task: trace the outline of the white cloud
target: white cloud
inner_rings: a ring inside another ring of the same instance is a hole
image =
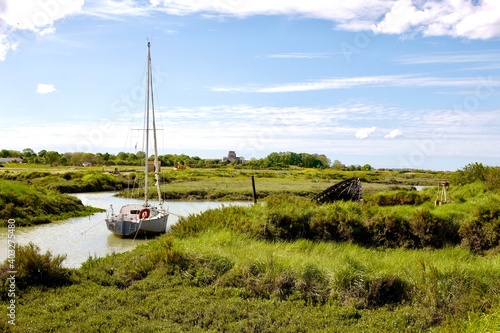
[[[37,33],[41,32],[48,28],[51,29],[55,21],[80,11],[84,3],[84,0],[52,1],[26,0],[21,1],[15,0],[5,0],[6,7],[4,11],[0,13],[0,19],[4,21],[12,30],[28,30]]]
[[[8,51],[12,49],[12,47],[8,40],[7,41],[7,36],[3,35],[0,35],[0,61],[4,61],[8,52]]]
[[[460,0],[445,0],[437,2],[433,1],[397,0],[393,2],[391,10],[385,14],[382,20],[372,25],[372,29],[375,33],[394,34],[409,34],[420,33],[426,36],[443,36],[462,37],[470,39],[488,39],[500,36],[500,2],[496,0],[484,0],[479,2]]]
[[[496,63],[500,63],[500,53],[495,51],[486,53],[482,52],[472,51],[468,51],[466,52],[453,52],[455,53],[444,52],[425,54],[411,55],[407,55],[399,58],[396,62],[403,64],[424,64],[447,63],[447,64],[454,63],[489,63],[491,62]]]
[[[174,15],[198,14],[208,16],[229,16],[242,18],[259,15],[280,15],[302,17],[332,21],[337,29],[352,31],[372,31],[376,33],[387,34],[412,35],[418,33],[424,36],[444,36],[461,37],[469,39],[488,39],[500,37],[500,0],[483,0],[479,2],[464,0],[444,0],[440,1],[422,0],[358,0],[342,1],[320,0],[311,1],[295,0],[254,0],[250,1],[238,0],[153,0],[145,1],[123,0],[67,0],[63,1],[15,0],[3,0],[0,10],[0,21],[5,27],[0,35],[0,61],[4,60],[8,51],[20,43],[28,31],[39,36],[55,32],[54,23],[70,15],[89,15],[109,19],[122,19],[135,16],[144,17],[159,12]],[[16,31],[24,31],[20,35]]]
[[[366,20],[373,20],[382,15],[390,8],[391,0],[374,0],[369,2],[362,0],[341,1],[319,0],[314,1],[292,0],[276,0],[272,1],[264,0],[254,0],[250,1],[238,0],[220,0],[216,1],[194,0],[151,0],[155,7],[166,11],[171,14],[180,15],[184,15],[196,13],[202,13],[226,15],[241,17],[257,15],[284,15],[317,18],[343,22],[347,22],[354,19],[358,21],[361,17]]]
[[[411,161],[420,156],[427,162],[446,155],[480,158],[500,158],[500,151],[490,148],[500,145],[497,129],[500,125],[500,110],[467,113],[454,110],[417,110],[391,109],[383,105],[359,104],[346,104],[328,108],[308,107],[283,107],[239,105],[218,105],[187,108],[170,108],[165,112],[157,113],[160,139],[160,154],[183,153],[208,158],[218,157],[220,151],[235,150],[240,156],[261,158],[274,151],[314,152],[323,153],[333,160],[340,155],[363,156],[365,164],[383,156]],[[21,117],[13,113],[5,122],[1,138],[3,144],[11,149],[21,150],[29,146],[36,150],[44,149],[62,152],[71,151],[109,152],[132,151],[136,143],[140,141],[140,131],[134,131],[130,136],[130,129],[142,127],[142,115],[138,116],[134,125],[129,119],[112,119],[72,117],[63,122],[61,118],[55,123],[32,122],[31,117]],[[382,123],[389,128],[400,128],[404,133],[404,138],[388,142],[375,133],[383,130],[366,124],[371,121]],[[362,140],[372,134],[374,139]],[[171,139],[181,137],[181,141]]]
[[[312,80],[304,82],[286,83],[269,86],[258,86],[254,85],[250,86],[230,87],[215,87],[211,88],[212,91],[221,92],[267,93],[275,93],[298,92],[337,89],[344,89],[358,87],[477,87],[486,85],[492,89],[500,86],[500,80],[491,76],[487,78],[433,77],[427,77],[412,75],[394,75],[392,76],[374,76],[339,78]]]
[[[37,85],[37,87],[36,92],[39,94],[46,94],[51,93],[56,91],[56,90],[53,84],[43,84],[41,83]]]
[[[30,38],[30,33],[39,36],[55,33],[54,23],[58,20],[70,15],[80,12],[85,0],[50,1],[28,0],[19,1],[17,0],[4,0],[0,6],[0,61],[5,61],[8,52],[16,49],[19,44]]]
[[[390,132],[390,133],[385,136],[384,137],[384,138],[393,139],[403,135],[402,131],[399,129],[395,129]]]
[[[500,36],[500,2],[496,0],[483,0],[479,2],[467,0],[444,0],[440,1],[422,0],[377,0],[369,1],[361,0],[341,1],[319,0],[314,1],[292,0],[256,0],[250,1],[232,0],[207,1],[203,0],[150,0],[153,5],[158,9],[174,15],[184,15],[198,13],[244,17],[255,15],[281,15],[305,17],[334,21],[339,29],[354,31],[364,31],[371,30],[377,33],[392,34],[408,34],[421,33],[425,36],[445,36],[462,37],[470,39],[488,39]]]
[[[355,137],[359,139],[365,139],[370,135],[376,131],[378,129],[375,127],[371,127],[369,128],[364,128],[360,129],[355,133]]]

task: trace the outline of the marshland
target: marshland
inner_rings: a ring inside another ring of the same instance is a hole
[[[246,168],[228,165],[214,168],[190,168],[180,171],[165,168],[161,173],[165,184],[162,191],[166,201],[183,200],[252,200],[251,176],[255,178],[258,203],[245,206],[225,206],[180,218],[165,234],[142,243],[129,252],[89,258],[78,268],[64,267],[65,256],[43,251],[34,243],[16,247],[16,326],[9,325],[7,315],[0,318],[1,330],[16,332],[154,332],[488,332],[497,332],[500,325],[500,168],[474,163],[454,172],[438,172],[417,170],[337,170],[330,168]],[[0,172],[0,194],[2,223],[15,218],[17,228],[95,213],[96,209],[86,206],[69,193],[113,190],[123,194],[145,174],[133,166],[74,168],[51,166],[5,165]],[[322,204],[310,201],[314,195],[339,181],[358,176],[363,184],[363,200],[359,202],[337,202]],[[435,205],[442,181],[448,181],[446,205]],[[2,308],[9,306],[8,283],[3,283]],[[9,269],[7,260],[0,269],[5,282]]]

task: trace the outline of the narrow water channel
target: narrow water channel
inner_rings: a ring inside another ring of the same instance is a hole
[[[123,239],[116,236],[107,230],[105,222],[106,213],[98,213],[88,217],[76,218],[30,227],[16,227],[14,231],[16,244],[27,244],[31,242],[39,246],[42,252],[50,251],[53,255],[66,254],[67,258],[62,264],[66,267],[78,267],[90,257],[102,257],[112,253],[120,253],[131,250],[136,246],[147,241],[144,237],[134,239]],[[178,222],[178,216],[186,216],[200,213],[209,209],[232,205],[250,205],[250,202],[225,202],[174,201],[166,203],[171,214],[168,221],[168,227]],[[134,202],[142,203],[142,201],[114,197],[114,193],[109,192],[99,193],[81,193],[76,195],[84,204],[109,210],[109,205],[113,204],[116,209],[127,203]],[[7,257],[7,228],[0,228],[0,261],[4,261]]]

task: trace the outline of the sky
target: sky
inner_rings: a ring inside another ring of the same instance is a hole
[[[0,149],[70,152],[114,153],[141,150],[142,120],[147,43],[151,41],[151,49],[160,154],[184,154],[206,158],[223,158],[230,149],[246,159],[265,157],[272,152],[318,153],[348,165],[369,165],[376,168],[409,168],[439,170],[456,170],[474,162],[500,166],[500,0],[215,0],[211,1],[193,0],[0,0]]]

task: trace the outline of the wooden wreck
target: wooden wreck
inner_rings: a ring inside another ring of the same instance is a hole
[[[311,199],[319,203],[328,203],[341,200],[344,201],[355,201],[360,202],[362,198],[362,187],[361,182],[359,178],[351,178],[340,182],[332,186],[321,192]]]

